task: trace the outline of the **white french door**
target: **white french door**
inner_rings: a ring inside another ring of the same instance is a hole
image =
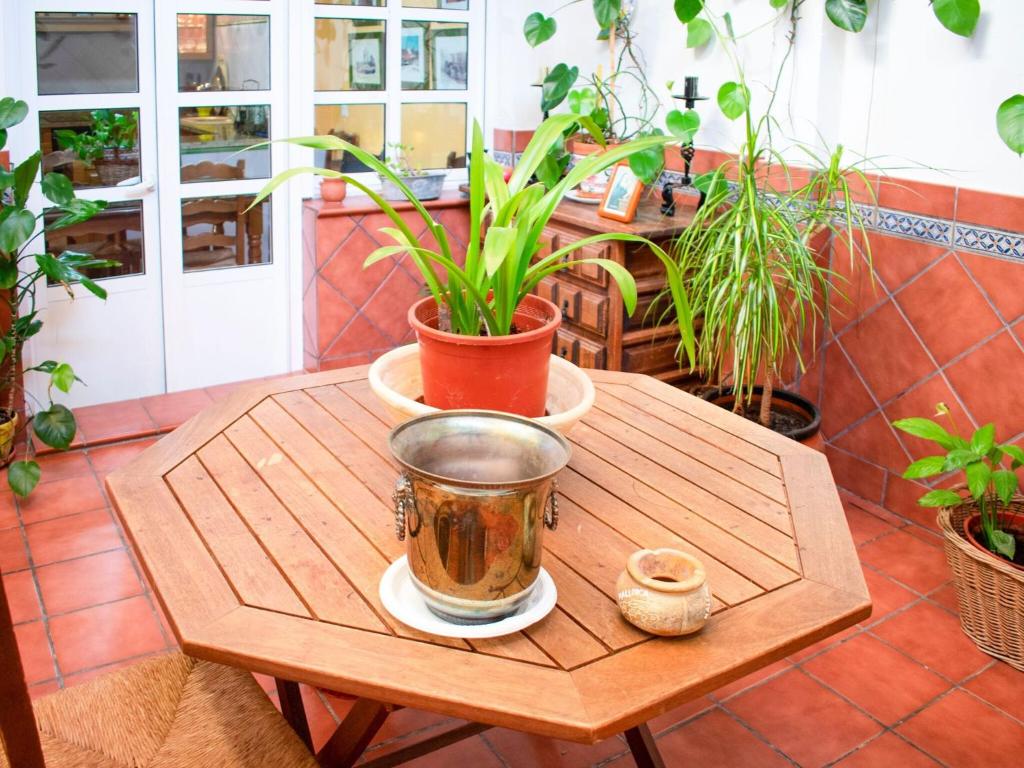
[[[45,326],[26,351],[27,361],[67,360],[86,383],[60,398],[72,405],[102,403],[289,371],[287,206],[268,203],[249,209],[254,195],[287,161],[283,147],[248,149],[268,138],[287,135],[285,101],[287,0],[30,0],[20,3],[6,33],[7,65],[20,75],[8,81],[31,108],[27,120],[12,134],[10,148],[16,161],[41,148],[45,170],[68,174],[81,198],[108,200],[109,207],[91,220],[49,235],[47,250],[78,249],[120,262],[120,266],[93,274],[109,293],[105,302],[74,285],[74,302],[60,285],[39,291]],[[111,150],[109,131],[130,133],[137,123],[135,139]],[[26,384],[36,397],[45,396],[46,379],[32,374]],[[42,210],[46,202],[37,191],[33,209]],[[89,142],[102,133],[106,142]]]

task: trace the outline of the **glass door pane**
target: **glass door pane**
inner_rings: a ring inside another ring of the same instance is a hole
[[[39,95],[130,93],[139,92],[138,56],[139,50],[137,13],[36,12],[35,18],[36,64]]]

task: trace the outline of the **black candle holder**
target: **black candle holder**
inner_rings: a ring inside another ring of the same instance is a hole
[[[670,181],[664,184],[662,194],[663,201],[661,211],[663,216],[674,216],[676,207],[674,193],[675,188],[692,188],[692,178],[690,174],[691,165],[696,151],[692,141],[680,144],[680,154],[684,164],[684,171],[679,185],[673,185]],[[694,76],[686,76],[683,94],[672,94],[673,98],[684,102],[687,109],[694,109],[697,102],[706,100],[709,98],[698,95],[698,78]],[[704,203],[705,193],[698,190],[699,195],[698,208]]]

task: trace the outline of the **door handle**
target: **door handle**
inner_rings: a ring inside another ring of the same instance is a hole
[[[120,183],[117,188],[123,191],[121,198],[127,200],[140,198],[153,192],[156,188],[156,182],[154,177],[147,176],[141,178],[137,183],[131,184]]]

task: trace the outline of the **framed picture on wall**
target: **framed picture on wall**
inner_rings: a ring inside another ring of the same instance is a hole
[[[210,22],[210,16],[206,14],[177,14],[177,44],[179,59],[208,59],[212,57],[213,45],[213,28]]]
[[[615,166],[609,179],[605,195],[598,207],[598,214],[604,217],[627,223],[635,218],[636,212],[643,189],[643,183],[633,172],[627,162]]]
[[[350,33],[349,38],[350,83],[353,89],[366,90],[382,90],[384,86],[384,40],[383,33],[379,31]]]
[[[468,86],[468,39],[465,26],[460,24],[461,28],[439,31],[433,35],[432,46],[434,90],[466,90]]]
[[[425,48],[425,32],[424,27],[403,25],[401,36],[401,76],[403,88],[413,88],[425,85],[427,70],[425,64],[426,55]]]

